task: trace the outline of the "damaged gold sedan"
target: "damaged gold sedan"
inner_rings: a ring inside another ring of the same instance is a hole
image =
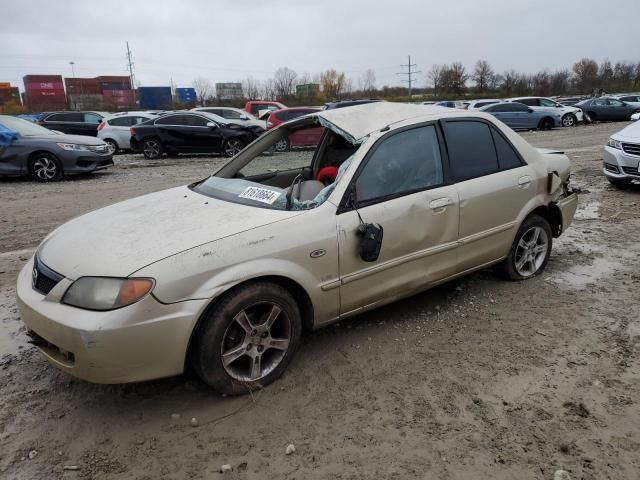
[[[17,289],[20,313],[35,343],[54,366],[85,380],[104,383],[133,382],[180,374],[191,365],[204,381],[219,391],[237,395],[269,384],[284,372],[298,347],[302,330],[316,328],[388,303],[492,264],[508,280],[524,280],[542,272],[549,259],[553,240],[571,224],[578,198],[569,186],[570,160],[560,152],[537,150],[503,124],[486,113],[381,102],[373,104],[313,113],[282,125],[253,142],[210,177],[196,183],[128,200],[74,219],[49,234],[19,276]],[[284,139],[300,148],[274,149]]]

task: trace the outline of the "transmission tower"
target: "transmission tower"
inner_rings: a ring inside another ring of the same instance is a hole
[[[408,84],[408,94],[411,98],[412,90],[412,84],[414,79],[414,75],[422,72],[418,70],[412,70],[413,67],[417,67],[417,64],[412,64],[410,54],[408,57],[408,64],[404,65],[399,65],[402,67],[406,67],[408,71],[404,72],[399,72],[395,74],[402,75],[408,77],[401,81]]]

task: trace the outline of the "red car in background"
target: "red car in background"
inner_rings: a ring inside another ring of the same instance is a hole
[[[309,128],[298,131],[292,134],[287,138],[281,140],[273,146],[277,152],[283,152],[288,150],[293,147],[304,147],[317,146],[324,131],[323,127]],[[291,108],[285,108],[270,112],[266,125],[267,131],[285,122],[310,113],[323,111],[321,108],[305,107],[293,107]]]
[[[267,110],[272,111],[283,109],[287,107],[283,104],[278,102],[270,101],[257,101],[247,101],[245,105],[245,111],[251,114],[257,118],[261,117],[259,112]]]

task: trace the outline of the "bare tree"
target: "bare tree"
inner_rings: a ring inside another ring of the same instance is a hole
[[[365,71],[360,79],[360,89],[365,93],[370,93],[376,91],[376,79],[375,72],[370,68]]]
[[[610,60],[606,59],[600,64],[598,73],[599,81],[600,85],[607,90],[611,88],[614,77],[614,71]]]
[[[550,79],[550,87],[551,93],[556,95],[565,93],[569,90],[571,74],[568,69],[562,69],[564,70],[559,70],[551,74]]]
[[[546,69],[531,76],[531,88],[534,94],[541,96],[545,96],[550,94],[550,88],[551,84],[550,75]]]
[[[213,96],[214,90],[212,83],[206,78],[202,77],[198,77],[193,80],[193,85],[199,102],[201,106],[204,106],[206,101],[207,101]]]
[[[295,71],[286,67],[281,67],[275,72],[273,82],[274,80],[274,87],[276,95],[281,99],[287,98],[295,94],[295,89],[297,74]]]
[[[263,100],[274,100],[276,97],[275,83],[273,78],[269,78],[263,82],[262,95]]]
[[[448,66],[444,66],[442,73],[442,88],[444,91],[458,94],[463,93],[466,89],[466,82],[469,77],[464,66],[459,62],[455,62]]]
[[[325,96],[329,100],[333,100],[338,99],[342,92],[344,91],[346,83],[346,76],[344,73],[338,72],[334,69],[330,69],[320,74],[320,83]]]
[[[260,95],[260,85],[258,81],[249,75],[243,83],[243,88],[244,94],[247,99],[257,99]]]
[[[471,75],[471,79],[475,82],[477,91],[483,93],[489,90],[491,86],[495,84],[495,73],[489,64],[486,60],[478,60],[475,65],[473,74]]]
[[[573,70],[575,78],[575,82],[576,86],[580,91],[582,93],[588,92],[592,90],[596,87],[598,80],[598,64],[593,59],[584,58],[573,64]]]
[[[433,85],[434,93],[438,93],[442,86],[443,72],[447,69],[446,65],[440,65],[434,64],[431,68],[427,74],[427,76]]]

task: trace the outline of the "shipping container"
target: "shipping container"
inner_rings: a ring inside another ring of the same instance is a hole
[[[140,87],[138,90],[138,96],[140,108],[149,110],[166,109],[171,107],[172,102],[171,87]]]
[[[24,76],[23,79],[26,88],[27,83],[32,82],[54,82],[63,83],[62,75],[34,75],[30,74]]]
[[[20,105],[22,104],[20,95],[18,87],[11,87],[9,88],[0,88],[0,104],[10,103],[14,103]]]
[[[131,90],[131,82],[129,77],[125,76],[101,76],[96,78],[96,80],[100,86],[101,91],[110,90]]]
[[[94,78],[83,78],[75,77],[73,78],[65,78],[65,82],[67,94],[101,94],[102,91],[99,82]]]
[[[0,89],[10,89],[11,87],[11,86],[10,82],[0,82]]]
[[[101,110],[104,108],[103,103],[103,96],[100,94],[69,94],[68,97],[68,105],[69,109],[74,110]]]
[[[180,103],[197,103],[197,96],[196,92],[194,88],[176,88],[175,91],[176,101]]]
[[[37,111],[58,110],[66,108],[66,99],[62,75],[25,75],[23,78],[25,89],[26,106],[32,111]]]
[[[135,95],[133,90],[106,90],[102,93],[104,108],[108,110],[120,110],[129,109],[135,106]]]

